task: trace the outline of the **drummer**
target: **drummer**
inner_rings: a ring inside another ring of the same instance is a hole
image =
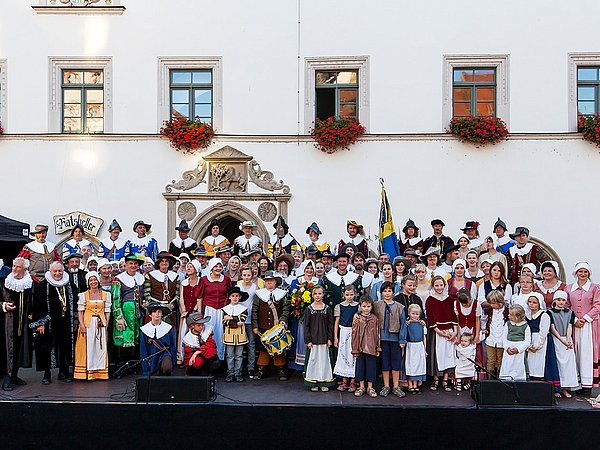
[[[260,336],[274,326],[279,324],[287,327],[289,312],[289,303],[285,301],[288,294],[286,290],[278,288],[283,283],[281,278],[275,271],[267,271],[263,277],[265,283],[265,287],[256,291],[252,311],[252,330],[254,334]],[[253,378],[258,380],[265,377],[267,369],[271,361],[277,370],[277,374],[280,381],[286,381],[288,378],[284,369],[286,359],[285,354],[270,356],[263,345],[261,347],[257,363],[258,368]]]

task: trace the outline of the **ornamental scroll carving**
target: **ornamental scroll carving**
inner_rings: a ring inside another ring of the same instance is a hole
[[[274,176],[272,172],[268,171],[263,171],[260,166],[258,162],[253,158],[249,163],[249,168],[248,170],[250,178],[254,184],[261,188],[271,191],[282,190],[283,194],[287,194],[291,191],[288,185],[284,184],[282,180],[274,181]]]
[[[208,164],[203,160],[201,160],[196,168],[192,170],[183,172],[182,179],[178,181],[172,179],[172,183],[167,185],[165,188],[166,192],[171,193],[174,189],[178,190],[185,191],[192,189],[202,183],[205,183],[204,179],[207,172]]]

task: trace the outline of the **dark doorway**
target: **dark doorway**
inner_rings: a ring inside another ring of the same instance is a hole
[[[221,234],[227,238],[232,246],[233,246],[234,239],[243,233],[238,229],[241,221],[231,216],[227,215],[225,216],[217,218],[221,224]],[[204,233],[199,241],[206,236],[210,235],[210,229],[206,229]]]

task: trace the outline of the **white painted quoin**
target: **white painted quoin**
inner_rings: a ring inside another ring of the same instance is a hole
[[[153,234],[164,249],[170,235],[165,186],[197,166],[200,158],[228,145],[252,158],[290,188],[287,218],[292,233],[303,242],[305,229],[314,219],[332,246],[345,234],[345,219],[357,219],[373,239],[377,235],[380,200],[379,178],[384,178],[397,229],[410,217],[421,227],[424,237],[430,234],[429,220],[438,216],[447,223],[446,233],[456,238],[467,220],[479,220],[482,234],[489,233],[498,215],[511,227],[527,225],[533,235],[550,245],[560,256],[569,273],[577,260],[587,260],[600,271],[596,230],[600,214],[593,202],[599,187],[600,153],[576,132],[576,66],[600,66],[600,48],[595,35],[600,4],[590,0],[549,4],[541,0],[473,3],[464,0],[448,3],[361,2],[277,1],[114,1],[87,7],[65,6],[50,0],[5,0],[0,17],[0,121],[6,133],[0,137],[0,156],[5,190],[0,214],[29,223],[51,223],[52,216],[80,210],[109,222],[116,217],[129,237],[134,221],[141,219],[153,224]],[[169,116],[165,102],[165,70],[189,63],[214,70],[213,113],[218,135],[210,148],[193,156],[177,153],[158,134],[159,124]],[[497,112],[507,121],[511,134],[506,142],[480,149],[459,142],[444,132],[450,117],[452,63],[497,66]],[[337,66],[359,69],[359,115],[368,132],[351,150],[328,155],[317,150],[306,135],[314,116],[314,69]],[[61,66],[82,63],[104,68],[106,98],[104,135],[62,135],[56,113],[61,101],[55,73]],[[259,201],[239,202],[256,216]],[[248,193],[269,193],[253,183],[248,183]],[[207,193],[205,182],[187,192]],[[266,231],[273,233],[272,221],[264,223]],[[65,236],[48,236],[55,243]]]

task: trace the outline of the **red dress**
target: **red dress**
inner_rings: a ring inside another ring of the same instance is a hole
[[[227,304],[228,299],[227,292],[232,287],[232,283],[229,277],[225,276],[224,275],[222,281],[209,281],[208,276],[202,276],[198,285],[198,298],[203,298],[203,306],[208,306],[216,309],[220,309]]]
[[[183,286],[183,297],[185,309],[188,312],[192,311],[196,307],[200,292],[200,285],[199,281],[195,286],[191,286],[188,280],[183,280],[189,283]]]
[[[454,303],[458,300],[458,293],[459,289],[454,286],[455,279],[451,277],[448,281],[448,294]],[[469,279],[465,278],[465,281],[464,288],[467,289],[471,294],[473,282]]]

